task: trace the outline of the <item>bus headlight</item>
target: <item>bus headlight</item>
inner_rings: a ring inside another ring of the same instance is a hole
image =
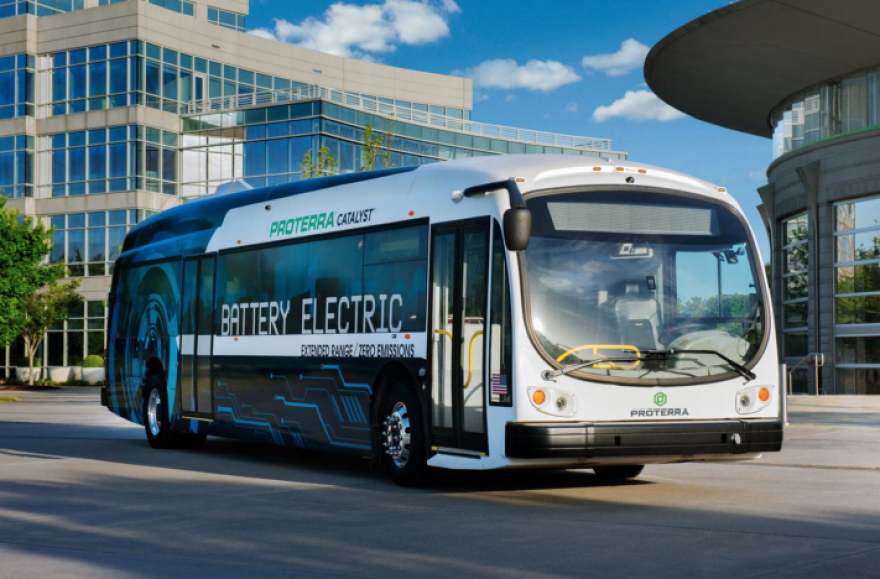
[[[577,401],[575,395],[571,393],[553,388],[541,387],[529,387],[527,390],[529,399],[533,406],[538,410],[549,415],[561,417],[574,417],[577,413]]]
[[[771,401],[771,386],[753,386],[740,391],[736,395],[736,408],[738,413],[743,414],[751,414],[759,411],[770,405]]]

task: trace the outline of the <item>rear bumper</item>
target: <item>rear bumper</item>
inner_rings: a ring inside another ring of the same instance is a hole
[[[731,420],[727,421],[695,422],[565,423],[507,423],[506,428],[506,455],[511,458],[577,458],[581,459],[697,455],[733,455],[780,451],[783,438],[783,424],[777,420],[759,420],[753,421]]]

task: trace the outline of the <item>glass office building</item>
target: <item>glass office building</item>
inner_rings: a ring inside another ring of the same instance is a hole
[[[472,118],[473,88],[469,79],[420,72],[332,56],[245,33],[248,0],[0,0],[0,34],[21,37],[21,41],[0,45],[0,194],[9,198],[8,206],[43,221],[55,231],[50,262],[67,262],[71,276],[82,279],[83,309],[50,332],[38,357],[48,366],[79,366],[86,355],[103,352],[105,331],[104,310],[114,261],[127,231],[145,218],[183,202],[215,192],[219,184],[243,179],[255,188],[300,179],[304,155],[326,146],[337,161],[337,172],[358,171],[364,164],[362,147],[366,125],[386,134],[387,163],[399,167],[475,156],[520,153],[551,153],[620,159],[626,154],[612,150],[610,141],[481,123]],[[21,342],[0,351],[0,375],[25,362]],[[376,168],[387,164],[384,155]]]
[[[790,369],[794,393],[815,394],[880,395],[880,59],[874,46],[880,30],[873,3],[849,3],[847,11],[830,2],[782,3],[765,0],[743,0],[721,8],[673,32],[652,49],[645,66],[646,81],[661,99],[690,115],[732,129],[768,138],[773,145],[768,155],[767,184],[758,190],[763,203],[759,207],[771,244],[772,286],[781,359]],[[805,29],[815,41],[804,42]]]

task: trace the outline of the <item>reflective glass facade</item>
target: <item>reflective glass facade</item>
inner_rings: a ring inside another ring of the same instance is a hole
[[[342,173],[358,171],[363,164],[363,127],[369,124],[376,130],[390,134],[390,167],[414,166],[439,161],[502,154],[568,154],[578,156],[600,156],[599,151],[531,144],[460,133],[391,119],[320,100],[188,117],[183,121],[181,196],[188,198],[213,193],[220,184],[242,178],[254,187],[272,185],[300,179],[304,154],[311,149],[314,158],[319,147],[326,146],[337,161],[337,172]],[[603,153],[604,157],[617,158],[617,153]],[[377,169],[384,167],[384,161],[380,159]]]
[[[777,108],[772,115],[774,131],[773,138],[773,154],[774,158],[819,140],[880,126],[880,68],[851,74],[839,80],[810,88],[790,98]]]
[[[835,204],[835,235],[836,321],[837,325],[880,323],[880,197],[863,200]]]
[[[795,366],[809,353],[808,336],[809,284],[809,221],[807,213],[803,213],[782,221],[783,255],[782,283],[783,287],[782,316],[782,356],[790,366]],[[795,392],[806,391],[806,380],[795,380],[793,386]]]
[[[141,45],[136,41],[125,41],[111,44],[104,44],[63,52],[54,53],[51,58],[51,85],[52,115],[62,115],[129,106],[142,101],[140,71],[142,67],[142,59],[138,57]]]
[[[208,21],[219,26],[243,32],[246,30],[246,19],[245,15],[232,12],[212,7],[208,7]]]
[[[178,178],[177,158],[178,137],[177,133],[144,126],[124,125],[90,130],[56,134],[40,138],[45,144],[40,162],[48,169],[48,183],[40,186],[40,197],[59,197],[98,194],[137,190],[176,195]]]
[[[76,10],[83,10],[85,0],[0,0],[0,18],[7,18],[19,15],[29,14],[39,16],[48,16]]]
[[[835,324],[835,392],[839,394],[880,394],[880,326],[880,266],[880,197],[838,203],[834,207]]]
[[[33,197],[34,179],[34,137],[25,135],[14,135],[16,136],[0,137],[0,195],[12,198]]]
[[[34,115],[35,91],[35,80],[34,76],[35,62],[34,56],[29,54],[18,54],[0,57],[0,120]]]
[[[44,364],[50,366],[80,366],[87,355],[103,355],[105,346],[106,307],[104,300],[88,300],[83,303],[68,319],[52,328],[48,333],[42,349]],[[13,365],[27,365],[26,360],[13,361]]]
[[[143,210],[119,210],[44,216],[45,226],[53,228],[53,246],[49,261],[53,263],[66,262],[71,277],[112,275],[113,263],[119,255],[126,233],[136,224],[154,214]]]

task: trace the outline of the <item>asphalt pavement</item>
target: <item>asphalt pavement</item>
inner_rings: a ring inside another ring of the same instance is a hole
[[[619,484],[602,483],[588,470],[444,474],[426,489],[398,489],[364,459],[303,452],[214,438],[201,450],[151,450],[141,428],[114,416],[98,404],[98,389],[79,387],[41,393],[9,393],[21,401],[0,403],[0,577],[161,577],[165,578],[288,577],[299,579],[493,577],[535,579],[599,577],[780,578],[880,577],[880,398],[792,397],[784,451],[745,463],[648,466],[638,480]]]

